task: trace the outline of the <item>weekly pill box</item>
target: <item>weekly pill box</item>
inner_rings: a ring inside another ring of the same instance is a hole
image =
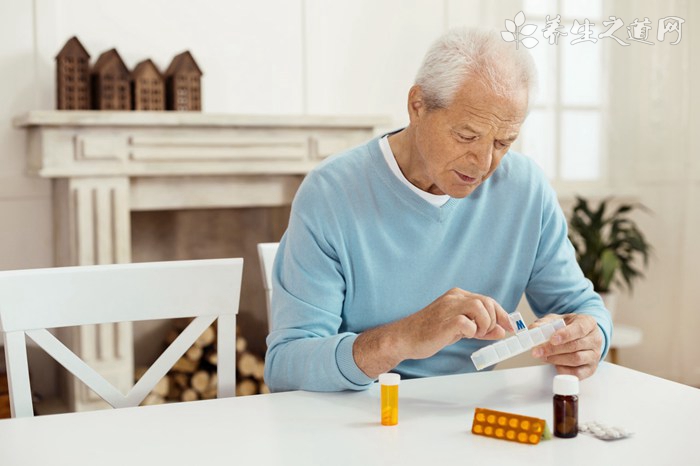
[[[520,326],[514,325],[514,329],[519,330],[515,335],[487,346],[476,351],[471,356],[472,362],[478,371],[488,367],[517,355],[526,351],[549,340],[553,333],[557,330],[565,327],[566,325],[563,319],[558,319],[551,322],[546,323],[536,328],[523,330]],[[519,315],[514,319],[517,321],[523,319],[518,319]]]

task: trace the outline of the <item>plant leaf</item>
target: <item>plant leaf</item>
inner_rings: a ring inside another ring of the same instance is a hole
[[[523,45],[529,49],[537,45],[539,41],[536,39],[532,37],[527,37],[521,40],[521,41]]]
[[[506,19],[505,22],[506,29],[512,33],[515,33],[516,31],[516,24],[512,21],[508,19]]]
[[[522,10],[515,16],[514,21],[515,21],[515,25],[520,26],[524,24],[525,20],[525,16]]]
[[[501,35],[504,41],[508,42],[512,42],[515,41],[515,37],[511,32],[505,31],[501,31]]]
[[[617,215],[631,211],[633,207],[632,205],[624,204],[622,205],[620,205],[613,216],[617,216]]]
[[[613,204],[614,200],[608,197],[595,204],[590,205],[586,199],[576,195],[576,202],[569,220],[569,230],[570,238],[576,252],[576,258],[584,274],[593,284],[597,291],[608,290],[610,286],[618,285],[631,291],[633,282],[643,276],[640,268],[635,268],[643,262],[639,258],[643,259],[644,268],[648,267],[648,260],[652,248],[633,220],[627,215],[637,208],[649,212],[642,204]]]
[[[620,265],[620,261],[613,251],[609,249],[605,249],[601,256],[601,280],[604,287],[608,288],[616,272]]]
[[[523,26],[520,31],[521,34],[528,36],[532,35],[536,30],[537,26],[533,24],[529,24],[524,26]]]

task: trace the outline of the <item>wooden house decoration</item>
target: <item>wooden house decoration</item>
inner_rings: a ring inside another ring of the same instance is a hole
[[[68,40],[56,57],[56,109],[61,110],[90,110],[90,83],[89,60],[90,56],[79,40],[75,36]]]
[[[130,74],[128,69],[119,55],[115,48],[101,54],[93,67],[91,74],[92,98],[93,108],[99,110],[131,110],[131,97]]]
[[[132,109],[138,110],[160,111],[165,110],[165,84],[164,77],[150,58],[137,64],[131,75],[133,104]]]
[[[166,72],[166,104],[168,110],[185,111],[201,111],[201,80],[202,72],[188,50],[174,57]]]

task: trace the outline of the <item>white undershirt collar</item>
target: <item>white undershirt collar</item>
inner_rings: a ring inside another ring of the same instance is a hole
[[[436,207],[441,207],[450,200],[449,195],[438,195],[426,192],[420,189],[407,180],[401,171],[389,144],[388,139],[388,134],[379,139],[379,145],[385,160],[394,175],[420,197]]]

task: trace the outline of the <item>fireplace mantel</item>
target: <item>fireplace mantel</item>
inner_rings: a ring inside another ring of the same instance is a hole
[[[52,179],[55,265],[60,266],[131,262],[131,239],[130,212],[134,211],[286,205],[290,203],[304,175],[328,155],[359,144],[373,136],[377,130],[390,124],[387,117],[295,116],[234,115],[181,112],[32,111],[14,119],[14,126],[28,131],[28,171],[29,175]],[[133,376],[133,336],[130,324],[77,328],[68,335],[72,349],[125,393],[131,387]],[[74,410],[94,409],[104,404],[80,384],[69,385],[66,403]]]

